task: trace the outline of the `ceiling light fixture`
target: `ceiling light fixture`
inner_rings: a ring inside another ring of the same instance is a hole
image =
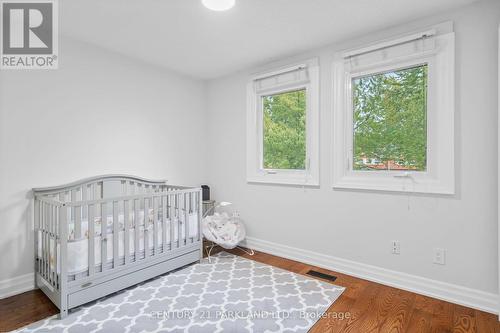
[[[202,0],[202,4],[206,7],[211,10],[218,11],[223,11],[228,10],[234,6],[235,2],[235,0]]]

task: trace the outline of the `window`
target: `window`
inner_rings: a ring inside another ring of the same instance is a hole
[[[319,94],[318,90],[319,80],[319,74],[317,60],[311,60],[306,63],[292,66],[259,75],[252,78],[248,85],[247,136],[247,181],[252,182],[273,183],[294,185],[311,186],[319,185],[318,146],[319,135],[318,131],[319,125]]]
[[[306,170],[306,89],[299,90],[264,96],[262,97],[263,109],[263,168],[267,170],[273,169]]]
[[[386,170],[425,171],[427,154],[427,134],[426,129],[428,64],[424,64],[413,67],[359,77],[352,78],[353,112],[353,137],[354,141],[353,170],[360,170],[381,171]]]
[[[436,29],[384,42],[364,48],[343,53],[334,63],[334,157],[333,188],[343,188],[431,193],[454,194],[454,32],[438,34]]]

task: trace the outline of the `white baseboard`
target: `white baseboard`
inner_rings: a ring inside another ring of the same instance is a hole
[[[245,246],[260,251],[338,272],[386,285],[409,291],[458,304],[498,315],[498,295],[470,288],[439,281],[365,264],[293,247],[288,246],[250,237],[247,237]]]
[[[34,289],[34,273],[30,273],[13,278],[0,281],[0,299],[8,297],[28,291]]]

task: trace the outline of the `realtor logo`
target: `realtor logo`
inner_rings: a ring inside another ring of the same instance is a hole
[[[57,5],[56,0],[32,0],[27,2],[12,0],[0,0],[1,16],[2,20],[1,47],[1,69],[57,69],[58,64],[57,13]]]

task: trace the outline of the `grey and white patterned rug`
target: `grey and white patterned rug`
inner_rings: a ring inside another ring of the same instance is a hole
[[[253,332],[307,332],[319,318],[342,293],[344,288],[223,252],[213,257],[212,263],[205,262],[193,265],[125,290],[71,311],[67,318],[60,320],[54,316],[22,328],[19,332],[121,332]]]

